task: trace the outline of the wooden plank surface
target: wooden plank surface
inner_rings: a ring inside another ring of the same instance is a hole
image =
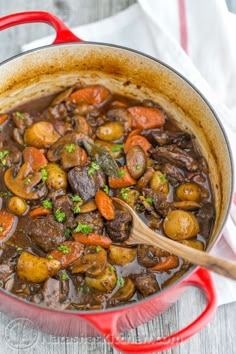
[[[14,332],[10,332],[12,320],[4,314],[0,314],[0,333],[1,345],[0,352],[5,354],[12,353],[60,354],[89,353],[117,353],[101,338],[68,338],[51,336],[40,332],[33,332],[22,325]],[[32,0],[28,1],[22,0],[0,0],[0,16],[24,10],[42,10],[52,12],[61,17],[70,27],[91,22],[114,14],[136,2],[132,0],[50,0],[44,1]],[[177,347],[165,352],[165,354],[235,354],[235,325],[236,303],[220,306],[214,319],[199,333],[186,342]],[[196,289],[190,288],[178,302],[165,313],[156,319],[129,332],[125,337],[131,341],[144,340],[152,340],[158,337],[165,336],[176,331],[192,321],[204,308],[205,301],[203,295]],[[51,28],[43,24],[19,26],[0,33],[0,62],[18,53],[22,44],[54,32]],[[236,12],[236,0],[228,0],[229,8]],[[27,347],[27,342],[32,345]]]

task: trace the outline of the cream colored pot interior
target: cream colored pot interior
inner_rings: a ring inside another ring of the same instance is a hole
[[[95,83],[102,83],[115,92],[143,99],[149,98],[159,103],[178,123],[184,130],[192,132],[197,136],[201,151],[208,161],[216,206],[216,221],[210,244],[214,243],[219,234],[226,218],[232,191],[232,169],[230,155],[225,137],[212,111],[198,93],[183,79],[161,64],[140,54],[121,48],[85,43],[69,44],[47,47],[22,55],[2,64],[0,68],[0,113],[6,112],[27,101],[45,95],[58,92],[80,80],[88,84]]]

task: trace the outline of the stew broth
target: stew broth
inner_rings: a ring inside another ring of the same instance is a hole
[[[0,224],[0,286],[22,298],[41,305],[59,309],[101,309],[138,300],[157,292],[184,274],[191,266],[187,261],[152,246],[144,245],[129,247],[125,244],[132,226],[131,217],[111,202],[114,195],[132,206],[149,227],[177,241],[199,249],[205,249],[213,227],[215,210],[206,160],[201,154],[195,137],[181,130],[162,108],[154,102],[147,100],[141,102],[122,96],[114,95],[102,85],[85,86],[81,84],[70,88],[55,97],[45,97],[20,107],[5,115],[0,115],[1,128],[0,145],[0,193],[1,197]]]

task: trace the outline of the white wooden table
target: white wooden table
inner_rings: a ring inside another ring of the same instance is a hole
[[[71,353],[117,353],[101,338],[71,338],[57,337],[33,331],[22,325],[16,326],[13,332],[11,319],[0,313],[0,353],[6,354],[11,353],[60,354]],[[70,27],[90,22],[109,16],[133,4],[136,0],[50,0],[44,1],[32,0],[28,1],[20,0],[0,0],[0,16],[20,11],[35,10],[42,10],[51,12],[60,16]],[[236,332],[236,302],[219,308],[213,321],[198,334],[188,341],[173,349],[165,352],[169,354],[236,354],[235,344]],[[167,335],[176,331],[190,322],[199,314],[204,307],[204,298],[198,289],[190,288],[187,292],[176,304],[160,317],[129,332],[126,337],[133,341],[140,338],[148,340]],[[36,25],[26,25],[0,32],[0,62],[18,53],[22,44],[54,32],[48,26],[41,24]],[[229,6],[232,11],[236,12],[236,0],[227,0]]]

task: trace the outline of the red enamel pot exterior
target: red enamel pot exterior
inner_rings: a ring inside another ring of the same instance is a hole
[[[147,299],[133,304],[102,311],[62,311],[49,309],[41,307],[20,299],[15,296],[4,291],[0,291],[0,310],[11,316],[29,318],[39,330],[56,335],[69,336],[91,336],[102,335],[117,349],[123,352],[136,353],[142,352],[142,353],[162,351],[170,348],[191,337],[203,328],[212,318],[216,310],[216,295],[211,276],[208,271],[200,268],[195,268],[186,274],[174,284]],[[186,327],[180,330],[176,333],[164,338],[159,338],[151,342],[139,343],[127,343],[120,337],[120,333],[136,327],[162,313],[173,304],[187,287],[192,285],[199,287],[206,294],[207,304],[205,309],[196,320]],[[77,43],[83,41],[78,38],[55,16],[44,12],[27,12],[25,13],[13,14],[0,19],[0,30],[16,25],[33,22],[44,22],[54,27],[56,31],[56,37],[53,44],[59,44],[69,42],[73,42]],[[218,233],[212,243],[213,246],[219,238],[228,213],[229,206],[232,198],[232,186],[229,188],[227,200],[225,213],[218,229]]]

